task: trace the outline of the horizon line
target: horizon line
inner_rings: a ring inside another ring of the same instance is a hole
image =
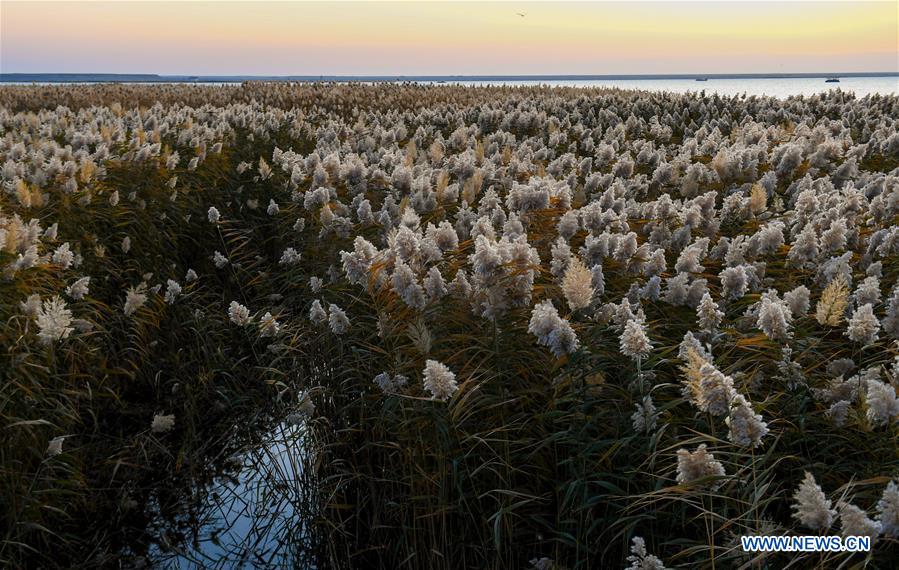
[[[79,82],[85,83],[122,82],[216,82],[225,83],[249,81],[349,82],[364,81],[466,81],[479,82],[483,81],[606,80],[628,79],[634,80],[673,79],[749,79],[804,78],[899,77],[899,71],[869,71],[865,72],[790,72],[744,73],[628,74],[476,74],[472,75],[456,74],[426,75],[417,74],[365,75],[358,74],[339,75],[311,74],[279,75],[223,74],[195,75],[187,74],[123,73],[85,72],[70,72],[60,73],[48,72],[32,73],[26,72],[0,73],[0,83],[34,81],[53,83]]]

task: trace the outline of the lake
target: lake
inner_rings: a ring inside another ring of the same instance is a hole
[[[827,75],[817,77],[774,77],[768,78],[750,77],[709,77],[707,81],[697,81],[693,78],[566,78],[562,79],[542,78],[534,79],[491,77],[466,78],[462,76],[441,80],[426,78],[403,77],[403,81],[413,81],[424,84],[493,85],[525,86],[542,85],[569,87],[599,87],[673,92],[680,93],[704,91],[709,94],[714,93],[724,96],[730,96],[742,94],[783,98],[800,95],[809,96],[835,89],[853,93],[858,97],[876,94],[899,94],[899,76],[865,76],[839,77],[840,83],[826,83]],[[158,81],[140,81],[145,84],[169,84],[185,82],[202,85],[222,85],[235,84],[243,79],[251,80],[256,78],[229,78],[225,81],[208,80],[186,81],[162,78]],[[30,81],[0,81],[0,85],[7,84],[12,85],[92,83],[87,80],[82,82]],[[287,78],[263,78],[274,81],[291,81],[299,79]],[[368,83],[371,79],[353,78],[348,81]],[[119,83],[137,83],[125,80]],[[307,82],[314,78],[301,78]],[[341,78],[324,78],[339,81]],[[378,81],[387,80],[377,77]]]
[[[859,97],[874,94],[899,94],[899,77],[853,77],[841,78],[839,83],[826,83],[823,78],[710,78],[706,81],[697,81],[693,79],[613,79],[534,81],[456,81],[451,83],[466,85],[544,85],[575,87],[609,87],[640,90],[665,91],[680,93],[703,91],[728,96],[741,94],[774,96],[781,98],[799,95],[808,96],[834,89],[853,93]]]

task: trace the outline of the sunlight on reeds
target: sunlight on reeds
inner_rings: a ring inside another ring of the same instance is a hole
[[[252,504],[255,547],[217,542],[219,566],[232,558],[324,567],[497,568],[825,567],[870,563],[884,567],[895,558],[899,521],[897,422],[899,415],[899,264],[899,97],[831,93],[805,98],[730,97],[569,88],[249,83],[235,86],[8,86],[0,88],[0,340],[0,432],[0,562],[12,566],[109,566],[124,555],[129,561],[202,560],[205,523],[224,492],[247,501],[244,488],[215,483],[224,472],[261,481]],[[809,533],[875,536],[872,553],[751,554],[740,549],[739,535]]]

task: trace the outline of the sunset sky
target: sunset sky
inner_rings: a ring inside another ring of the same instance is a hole
[[[23,2],[0,0],[0,72],[88,72],[211,75],[356,75],[593,74],[899,71],[897,2],[571,2],[492,2],[390,2]]]

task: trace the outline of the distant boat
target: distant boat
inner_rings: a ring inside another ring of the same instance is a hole
[[[705,82],[703,81],[708,81],[708,78],[703,77],[699,77],[694,79],[696,80],[694,81],[700,81]]]
[[[829,77],[831,78],[827,78],[825,82],[828,83],[838,83],[840,82],[839,78],[833,77]]]

